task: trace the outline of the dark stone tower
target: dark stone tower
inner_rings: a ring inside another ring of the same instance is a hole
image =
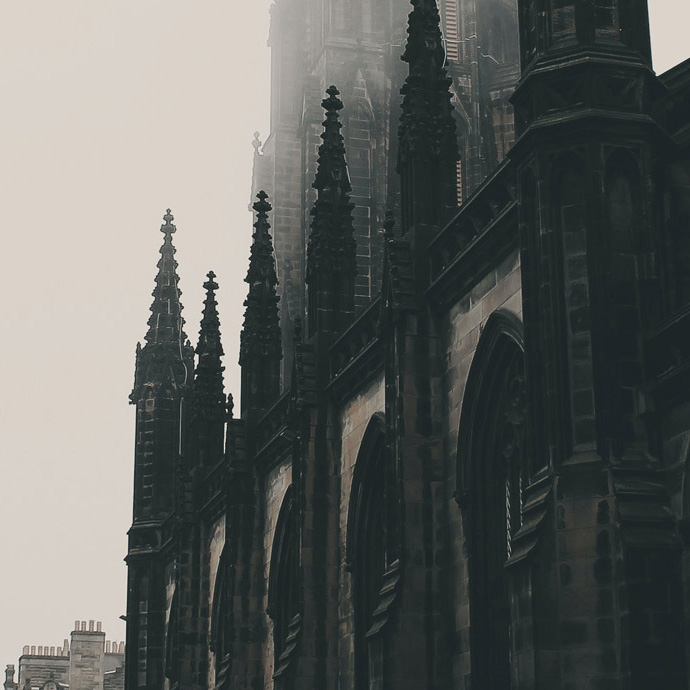
[[[176,263],[172,236],[176,229],[172,223],[173,217],[168,209],[161,230],[164,234],[145,347],[137,349],[135,383],[130,399],[137,409],[134,485],[134,518],[129,534],[128,564],[127,645],[126,671],[128,688],[157,687],[163,682],[165,653],[165,581],[164,545],[169,537],[165,526],[176,505],[175,484],[181,445],[182,411],[193,370],[193,351],[184,332]]]
[[[552,477],[556,532],[546,534],[534,561],[513,558],[513,582],[545,592],[554,587],[553,602],[536,606],[531,619],[535,637],[528,643],[516,631],[527,619],[516,614],[512,658],[530,658],[530,663],[513,668],[515,686],[561,687],[566,678],[574,683],[606,683],[613,687],[678,687],[684,672],[683,648],[672,632],[681,624],[679,553],[660,466],[649,433],[649,404],[644,381],[644,340],[659,315],[659,236],[655,223],[654,161],[659,152],[659,130],[653,103],[662,87],[651,70],[646,1],[642,0],[562,0],[548,4],[535,0],[520,0],[520,24],[522,76],[514,97],[519,139],[511,154],[517,166],[528,392],[535,442],[532,472]],[[561,650],[550,662],[550,630],[561,630]],[[538,564],[549,558],[554,553],[558,567],[548,571]],[[664,617],[668,624],[650,629],[646,622]],[[516,536],[517,544],[528,538],[526,525]]]
[[[306,281],[308,288],[308,336],[319,332],[336,333],[348,325],[354,317],[355,301],[356,249],[354,236],[352,212],[355,206],[350,200],[351,186],[346,161],[339,112],[344,106],[338,97],[339,92],[334,85],[327,90],[328,97],[321,103],[326,112],[315,180],[313,186],[318,191],[312,214],[311,230],[308,243]]]

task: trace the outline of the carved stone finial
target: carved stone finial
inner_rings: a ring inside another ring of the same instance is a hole
[[[257,130],[255,133],[254,131],[254,138],[252,143],[253,149],[254,147],[255,154],[258,154],[260,147],[261,149],[262,143],[260,139],[260,134]]]
[[[164,214],[163,219],[165,222],[161,227],[161,231],[165,234],[172,234],[176,232],[176,226],[172,224],[174,217],[171,212],[171,209],[167,208],[165,216]]]
[[[218,285],[215,281],[215,274],[212,270],[207,273],[208,279],[203,286],[206,291],[206,295],[197,348],[198,364],[196,368],[193,387],[195,405],[198,412],[208,418],[222,419],[224,415],[225,401],[223,374],[224,369],[220,359],[224,355],[221,341],[220,326],[215,295]]]

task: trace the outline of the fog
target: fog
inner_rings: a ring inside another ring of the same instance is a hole
[[[165,208],[173,209],[187,335],[196,343],[202,304],[202,283],[209,268],[217,273],[228,390],[239,393],[237,355],[251,227],[249,211],[253,131],[267,134],[269,97],[268,9],[272,1],[184,0],[4,0],[0,5],[0,191],[2,335],[0,346],[0,456],[2,463],[0,629],[0,664],[16,663],[23,645],[59,645],[77,619],[100,619],[109,640],[124,639],[126,533],[131,520],[134,411],[127,403],[133,381],[135,345],[145,335]],[[663,71],[690,54],[685,36],[690,10],[678,11],[678,0],[650,0],[656,70]]]

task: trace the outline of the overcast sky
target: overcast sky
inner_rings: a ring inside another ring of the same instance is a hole
[[[131,521],[134,409],[127,404],[133,381],[135,345],[145,334],[165,209],[171,206],[178,229],[175,238],[187,334],[196,344],[206,271],[217,272],[228,388],[238,394],[237,350],[252,220],[248,212],[253,131],[267,132],[269,96],[268,8],[272,0],[0,0],[0,319],[0,460],[2,464],[0,506],[0,664],[16,663],[24,644],[59,646],[77,618],[101,620],[108,639],[123,640],[126,590],[126,533]],[[656,71],[664,71],[690,54],[687,41],[688,9],[678,9],[686,0],[650,0]]]

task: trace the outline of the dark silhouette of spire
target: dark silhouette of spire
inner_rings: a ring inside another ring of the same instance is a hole
[[[161,257],[157,264],[158,272],[152,294],[153,298],[144,348],[137,346],[135,385],[130,400],[135,402],[144,384],[156,385],[163,384],[171,384],[178,389],[188,383],[188,377],[191,373],[193,361],[193,351],[184,330],[184,320],[181,314],[183,308],[180,300],[181,292],[178,286],[177,263],[174,257],[176,250],[172,242],[172,236],[176,231],[171,210],[167,209],[161,229],[164,235],[163,245],[160,250]]]
[[[328,97],[321,102],[326,114],[315,179],[313,186],[317,191],[317,199],[311,212],[312,220],[307,252],[306,282],[309,288],[310,336],[317,330],[338,330],[350,320],[354,312],[354,278],[356,274],[356,245],[354,237],[352,212],[355,206],[350,199],[351,186],[346,163],[344,141],[340,131],[342,126],[339,117],[339,112],[343,107],[342,101],[338,98],[339,92],[335,86],[330,86],[327,90]],[[326,312],[330,312],[333,318],[326,318]]]
[[[338,113],[343,107],[342,101],[338,98],[339,92],[335,86],[330,86],[326,92],[329,96],[321,102],[327,117],[323,123],[324,130],[321,136],[323,142],[319,149],[316,177],[313,186],[318,192],[317,199],[311,212],[312,218],[308,247],[307,282],[312,278],[317,270],[342,272],[347,270],[354,271],[356,263],[355,243],[353,231],[352,211],[354,206],[350,199],[351,186],[347,169],[344,141],[340,131],[342,126]]]
[[[156,285],[152,294],[154,298],[151,308],[151,316],[148,322],[149,329],[145,339],[147,344],[168,343],[180,343],[187,340],[183,330],[184,320],[181,315],[182,308],[180,300],[181,293],[178,287],[179,279],[177,272],[178,265],[174,257],[176,252],[172,242],[172,236],[176,231],[176,226],[172,223],[174,219],[169,208],[167,209],[161,230],[164,234],[164,241],[160,250],[161,258],[158,263],[158,274],[156,278]]]
[[[240,353],[239,362],[243,369],[242,409],[263,408],[278,395],[280,383],[280,361],[282,357],[281,335],[279,321],[277,283],[273,245],[269,231],[268,212],[272,209],[263,190],[257,194],[258,200],[253,207],[257,214],[250,255],[250,261],[246,281],[249,285],[248,296],[244,303],[245,311],[244,323],[240,338]]]
[[[455,122],[453,118],[450,87],[452,82],[445,69],[445,54],[442,42],[439,11],[435,0],[411,0],[413,8],[409,16],[407,45],[401,59],[409,64],[409,72],[401,91],[403,98],[399,134],[398,172],[402,175],[403,233],[416,223],[443,224],[449,210],[457,205],[457,180],[456,163],[459,157]]]
[[[220,325],[217,309],[215,291],[219,288],[212,270],[208,274],[208,279],[203,286],[206,291],[203,314],[196,353],[198,358],[193,387],[195,408],[198,413],[209,418],[224,419],[225,399],[223,377],[224,368],[221,363],[221,358],[224,354],[221,342]]]

